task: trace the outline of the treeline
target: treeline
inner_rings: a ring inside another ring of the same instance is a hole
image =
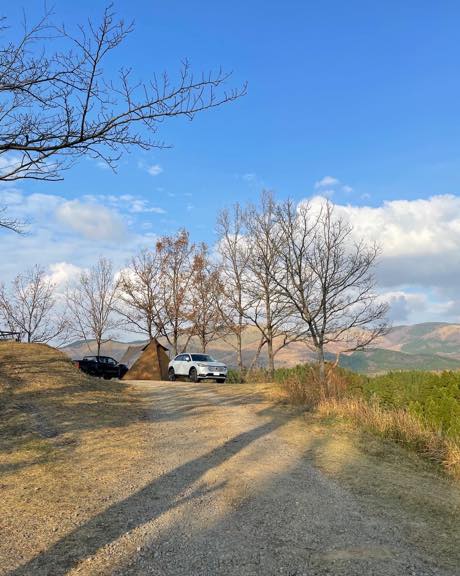
[[[276,355],[291,342],[302,340],[317,352],[320,368],[324,365],[324,347],[333,342],[345,350],[361,349],[385,331],[386,304],[379,300],[375,291],[374,269],[379,248],[354,238],[352,225],[336,214],[332,203],[277,202],[271,194],[263,192],[257,205],[235,206],[218,214],[216,225],[217,242],[212,249],[204,243],[194,243],[184,228],[174,235],[161,237],[155,244],[136,253],[121,271],[115,271],[110,259],[102,258],[91,268],[82,272],[77,280],[67,287],[65,296],[59,295],[43,269],[38,266],[18,276],[9,287],[0,286],[0,317],[9,328],[23,332],[27,340],[42,342],[73,337],[96,340],[99,352],[102,343],[120,328],[149,338],[164,338],[175,355],[186,348],[192,337],[197,337],[204,352],[217,337],[225,337],[236,352],[239,368],[243,369],[243,335],[248,326],[256,327],[260,337],[252,363],[257,363],[262,353],[266,353],[269,370],[273,372]]]

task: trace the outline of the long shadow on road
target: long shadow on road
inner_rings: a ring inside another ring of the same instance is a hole
[[[396,507],[394,500],[379,502],[373,494],[366,498],[324,474],[318,469],[322,455],[330,449],[330,437],[311,437],[295,460],[283,460],[283,454],[278,454],[283,466],[275,466],[259,476],[247,475],[241,465],[228,473],[223,495],[232,502],[223,513],[212,517],[212,507],[202,503],[205,513],[195,506],[148,541],[136,552],[127,553],[122,563],[110,572],[114,576],[137,576],[147,574],[183,576],[201,576],[208,575],[231,576],[243,574],[247,576],[301,575],[380,576],[401,576],[405,574],[440,576],[458,576],[458,547],[452,546],[455,538],[440,540],[434,527],[438,524],[419,525],[420,516],[409,509],[403,500]],[[254,467],[271,459],[263,444],[251,447]],[[350,455],[340,464],[351,474],[363,474],[362,462]],[[375,467],[375,484],[367,487],[371,494],[380,481]],[[204,501],[210,503],[215,495],[202,494]],[[282,445],[272,437],[271,450]]]
[[[224,462],[255,441],[277,429],[283,423],[283,419],[273,419],[268,422],[232,438],[225,443],[205,454],[178,467],[154,481],[124,500],[111,506],[61,539],[55,544],[26,563],[10,572],[10,576],[50,575],[60,576],[65,574],[83,560],[93,555],[102,547],[114,541],[127,532],[153,520],[179,504],[180,494],[208,471]]]

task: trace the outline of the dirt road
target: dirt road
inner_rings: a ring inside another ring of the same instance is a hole
[[[119,479],[122,484],[135,489],[116,494],[103,511],[76,526],[21,566],[9,572],[10,576],[81,574],[197,576],[213,575],[309,575],[383,575],[458,575],[458,541],[450,529],[452,518],[445,523],[424,506],[417,506],[405,484],[409,463],[400,461],[401,451],[388,465],[394,467],[395,485],[391,486],[379,470],[376,454],[359,461],[359,450],[350,442],[306,424],[304,417],[292,417],[258,397],[207,384],[138,382],[132,386],[152,406],[148,424],[148,448],[141,470]],[[459,493],[429,471],[423,471],[419,480],[457,497]],[[452,500],[451,509],[457,507],[459,500]]]

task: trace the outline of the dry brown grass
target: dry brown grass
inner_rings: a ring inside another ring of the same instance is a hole
[[[309,382],[308,386],[299,376],[294,376],[279,383],[278,386],[280,397],[285,399],[287,402],[296,406],[313,407],[319,403],[321,395],[318,387]]]
[[[99,380],[82,374],[64,354],[48,346],[32,344],[0,343],[0,488],[2,495],[0,502],[0,575],[6,562],[18,565],[32,557],[71,530],[80,522],[85,522],[125,495],[127,477],[133,486],[144,481],[140,476],[149,447],[148,420],[151,408],[143,396],[120,382]]]
[[[460,446],[454,441],[443,436],[404,410],[388,410],[384,409],[376,403],[370,403],[360,399],[353,398],[335,399],[331,398],[322,400],[317,407],[318,414],[325,417],[336,416],[343,418],[364,429],[380,436],[397,442],[413,449],[423,456],[437,463],[441,464],[446,471],[455,478],[460,479]]]
[[[31,459],[35,456],[42,460],[45,453],[49,459],[62,453],[58,446],[74,446],[80,442],[80,433],[93,432],[101,429],[125,426],[142,418],[144,413],[138,402],[128,391],[128,386],[119,382],[109,382],[91,378],[80,372],[65,355],[49,346],[37,344],[0,343],[0,447],[2,459],[8,461],[22,453],[22,458]]]
[[[279,390],[279,395],[289,403],[296,406],[301,406],[311,409],[315,408],[321,401],[328,397],[339,398],[343,397],[348,387],[348,383],[342,372],[331,365],[326,365],[326,377],[324,381],[320,376],[317,365],[300,365],[293,369],[282,370],[277,370],[275,376],[277,386]]]
[[[335,368],[331,365],[327,365],[327,386],[323,386],[316,367],[303,365],[291,370],[278,370],[275,376],[278,381],[264,390],[264,396],[270,400],[304,408],[324,417],[338,417],[349,422],[365,431],[375,434],[386,440],[390,440],[409,448],[425,458],[441,466],[452,477],[460,480],[460,445],[455,439],[450,438],[421,419],[403,409],[385,408],[375,402],[370,402],[350,394],[349,388],[354,374]],[[256,390],[262,390],[261,385],[257,383]]]

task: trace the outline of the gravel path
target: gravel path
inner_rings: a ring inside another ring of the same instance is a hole
[[[410,518],[395,519],[395,510],[387,513],[321,472],[310,455],[319,439],[301,423],[257,399],[216,392],[215,384],[165,383],[139,383],[134,384],[139,391],[150,396],[152,405],[151,454],[143,471],[149,479],[140,489],[110,505],[107,509],[62,538],[31,561],[10,573],[14,576],[77,574],[194,576],[219,575],[288,575],[395,576],[454,575],[460,573],[453,568],[436,568],[441,564],[431,551],[414,537],[415,521]],[[56,568],[48,572],[51,557]]]

